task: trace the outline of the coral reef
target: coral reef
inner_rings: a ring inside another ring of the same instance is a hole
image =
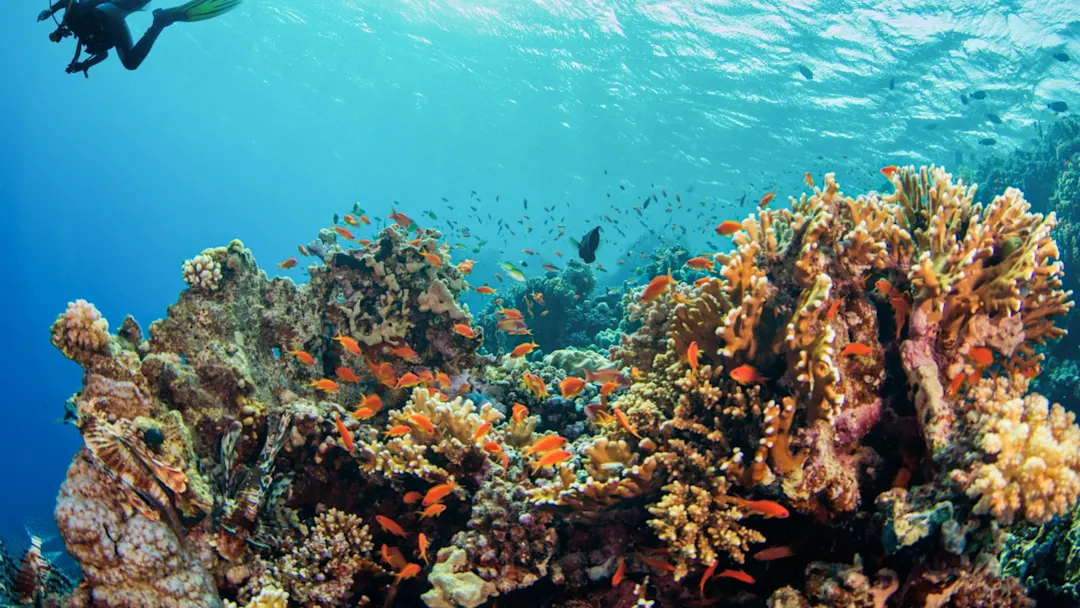
[[[964,606],[983,588],[988,606],[1025,606],[1027,589],[1074,598],[1071,574],[1051,582],[1039,561],[1073,565],[1066,552],[1080,487],[1080,431],[1072,414],[1030,390],[1072,307],[1056,240],[1057,215],[1033,213],[1020,191],[1008,187],[980,204],[974,189],[935,166],[892,172],[890,192],[845,197],[833,175],[786,206],[761,206],[732,234],[733,250],[703,255],[686,268],[687,252],[669,245],[653,261],[651,286],[597,295],[593,270],[577,262],[509,289],[476,323],[460,301],[471,261],[453,265],[443,236],[394,211],[393,224],[362,240],[341,225],[322,232],[305,250],[317,259],[306,285],[267,277],[240,241],[206,251],[184,265],[188,288],[146,334],[128,317],[115,335],[92,304],[73,302],[52,327],[52,343],[84,369],[84,387],[71,401],[85,446],[70,465],[55,512],[64,542],[85,573],[74,605],[277,606],[418,604],[439,607],[591,605]],[[618,337],[606,357],[595,349]]]

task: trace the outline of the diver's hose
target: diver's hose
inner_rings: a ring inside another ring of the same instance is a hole
[[[63,21],[58,21],[55,16],[55,12],[52,12],[51,15],[58,28],[63,26],[66,21],[68,13],[75,0],[69,0],[66,8],[65,9],[65,15]],[[52,4],[50,0],[47,0],[47,5],[50,11],[52,8]]]

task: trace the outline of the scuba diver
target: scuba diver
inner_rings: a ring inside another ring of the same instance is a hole
[[[40,12],[38,22],[52,18],[56,22],[55,13],[63,8],[64,16],[57,29],[48,37],[54,42],[59,42],[69,36],[75,36],[77,43],[75,56],[66,69],[67,74],[82,72],[88,78],[88,70],[108,57],[108,50],[115,48],[122,63],[129,70],[137,69],[149,53],[154,43],[164,28],[178,22],[195,22],[219,16],[235,8],[243,0],[192,0],[180,6],[167,9],[158,9],[153,12],[153,23],[138,42],[133,44],[133,39],[125,18],[133,12],[144,10],[151,0],[56,0],[47,10]],[[79,61],[84,47],[90,57],[85,61]]]

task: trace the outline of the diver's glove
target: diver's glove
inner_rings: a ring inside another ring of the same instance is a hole
[[[72,74],[80,72],[84,73],[84,77],[88,78],[88,73],[89,67],[85,63],[76,61],[70,64],[66,69],[66,74]]]
[[[44,21],[50,18],[52,14],[51,10],[45,10],[38,14],[37,21],[40,22]]]

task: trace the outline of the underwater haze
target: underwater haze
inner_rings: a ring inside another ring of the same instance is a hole
[[[34,23],[45,3],[15,0],[0,27],[0,55],[7,59],[0,105],[0,228],[9,258],[2,309],[6,345],[0,352],[5,421],[0,426],[0,536],[12,549],[26,547],[25,521],[45,521],[48,526],[72,456],[84,446],[77,427],[62,422],[65,401],[81,388],[84,372],[50,343],[49,325],[78,297],[94,303],[115,332],[129,313],[147,329],[186,288],[180,265],[203,250],[239,239],[269,275],[307,282],[310,257],[289,271],[277,266],[358,205],[375,225],[358,230],[373,239],[394,209],[445,235],[453,262],[475,258],[472,287],[487,284],[507,295],[513,284],[501,263],[512,262],[529,278],[544,277],[541,262],[565,267],[578,251],[569,241],[600,225],[598,291],[621,290],[610,304],[650,281],[663,248],[691,255],[732,250],[732,240],[715,232],[720,221],[744,219],[770,191],[781,208],[833,172],[847,195],[893,189],[882,167],[936,164],[969,180],[1030,161],[1055,172],[1036,174],[1046,186],[1069,161],[1046,161],[1048,134],[1080,108],[1080,3],[1068,0],[855,2],[407,0],[250,0],[218,19],[167,27],[138,71],[127,71],[114,55],[84,76],[64,74],[75,43],[48,41],[54,22]],[[1059,365],[1075,370],[1080,355],[1074,342],[1054,352]],[[491,298],[462,294],[478,326]],[[1042,389],[1073,412],[1080,409],[1075,393]],[[136,38],[152,21],[147,10],[128,19]],[[1060,199],[1028,197],[1035,212],[1046,213]],[[509,351],[515,344],[486,342],[488,351]],[[1080,267],[1065,267],[1071,289]],[[696,573],[685,583],[698,594]]]

